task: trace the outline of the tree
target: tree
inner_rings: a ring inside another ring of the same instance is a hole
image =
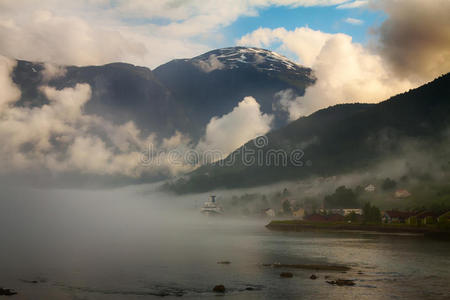
[[[383,188],[381,189],[388,191],[386,190],[391,190],[395,188],[397,184],[396,181],[393,180],[389,178],[386,178],[383,182],[381,187]]]
[[[332,195],[325,196],[324,200],[326,208],[354,208],[359,207],[359,204],[357,200],[357,196],[353,191],[353,190],[344,186],[339,186]]]
[[[374,206],[371,205],[370,202],[366,202],[363,208],[363,219],[364,223],[377,223],[377,224],[381,223],[381,213],[378,207]]]
[[[285,200],[282,204],[284,214],[285,213],[286,214],[290,212],[291,210],[291,206],[289,200]]]
[[[261,205],[265,207],[269,206],[269,201],[268,203],[267,197],[266,195],[262,195],[261,200]]]

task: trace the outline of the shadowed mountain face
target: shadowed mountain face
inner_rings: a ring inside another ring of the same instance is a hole
[[[255,48],[233,47],[215,50],[191,59],[184,59],[174,60],[155,69],[154,73],[159,80],[172,91],[175,98],[184,109],[190,120],[196,120],[197,129],[193,131],[200,134],[212,116],[220,116],[229,112],[246,96],[253,96],[261,106],[261,112],[275,114],[275,120],[273,125],[277,128],[286,124],[287,116],[284,112],[274,110],[274,94],[281,90],[292,89],[299,95],[303,95],[306,87],[315,82],[311,69],[302,67],[290,61],[286,58],[271,51]]]
[[[181,108],[177,104],[166,87],[159,82],[150,69],[122,63],[117,63],[100,66],[79,67],[69,66],[64,76],[45,82],[42,75],[43,65],[20,60],[13,74],[13,79],[23,93],[18,105],[28,105],[37,106],[47,103],[47,99],[39,92],[39,86],[45,84],[61,89],[67,87],[72,87],[79,83],[88,83],[92,90],[92,97],[85,107],[86,114],[96,114],[116,123],[124,123],[131,120],[138,124],[140,129],[145,133],[156,132],[163,136],[172,135],[177,128],[189,128],[189,121]]]
[[[268,145],[260,147],[252,140],[230,155],[225,161],[201,167],[186,177],[168,184],[169,188],[178,192],[196,192],[219,188],[231,188],[263,185],[285,180],[301,179],[313,176],[332,176],[354,171],[365,170],[375,165],[391,155],[401,154],[405,146],[401,141],[410,140],[420,141],[435,153],[448,153],[448,144],[442,141],[450,127],[450,72],[430,83],[405,93],[398,95],[378,104],[348,104],[333,106],[297,120],[282,128],[267,134]],[[290,155],[294,149],[301,149],[299,163],[292,163],[292,156],[288,157],[286,166],[279,161],[275,166],[273,155],[269,157],[268,152],[281,151]],[[257,163],[243,164],[243,148],[261,152],[264,159],[263,166]],[[219,163],[230,162],[233,156],[235,162],[224,166]]]
[[[246,96],[253,96],[261,105],[261,110],[265,113],[275,113],[275,127],[286,124],[286,114],[273,110],[274,94],[278,91],[289,88],[295,90],[297,94],[302,95],[306,87],[314,82],[310,69],[304,68],[271,51],[253,48],[235,47],[215,50],[191,59],[174,60],[157,68],[152,72],[150,69],[122,63],[116,63],[100,66],[77,67],[73,66],[67,67],[65,75],[46,82],[42,76],[43,64],[19,61],[12,78],[22,91],[22,96],[17,105],[40,106],[48,101],[39,91],[39,86],[46,84],[60,89],[73,86],[77,83],[88,83],[92,89],[92,99],[86,104],[85,111],[89,114],[96,114],[116,123],[123,123],[133,120],[144,133],[155,132],[160,137],[170,136],[177,130],[196,139],[202,136],[205,128],[212,117],[228,113]]]

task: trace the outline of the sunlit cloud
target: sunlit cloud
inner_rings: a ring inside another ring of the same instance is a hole
[[[360,25],[364,23],[362,20],[354,18],[347,18],[346,17],[345,22],[353,25]]]
[[[350,9],[359,8],[367,5],[369,1],[367,0],[356,0],[358,1],[354,1],[342,4],[337,6],[337,9]]]

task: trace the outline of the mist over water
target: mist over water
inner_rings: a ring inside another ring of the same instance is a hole
[[[16,289],[19,293],[14,299],[134,299],[168,297],[215,298],[212,288],[219,283],[227,287],[226,297],[234,299],[296,299],[300,297],[355,297],[361,299],[384,299],[397,297],[443,299],[450,291],[447,285],[450,278],[449,243],[406,236],[391,236],[357,233],[282,233],[268,231],[264,226],[268,220],[237,218],[209,218],[199,214],[199,207],[207,198],[207,194],[177,197],[156,192],[154,186],[143,185],[109,190],[46,190],[3,187],[0,204],[0,267],[0,286]],[[274,262],[310,264],[339,264],[351,266],[352,270],[345,274],[331,271],[293,270],[294,279],[279,278],[280,269],[260,265]],[[355,287],[336,287],[325,283],[324,275],[334,278],[357,279]],[[308,279],[313,273],[320,277],[316,280]],[[220,261],[231,261],[229,265],[216,264]]]

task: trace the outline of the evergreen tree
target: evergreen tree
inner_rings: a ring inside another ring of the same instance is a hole
[[[381,213],[379,208],[370,204],[370,202],[366,202],[363,208],[363,217],[364,223],[381,223]]]

